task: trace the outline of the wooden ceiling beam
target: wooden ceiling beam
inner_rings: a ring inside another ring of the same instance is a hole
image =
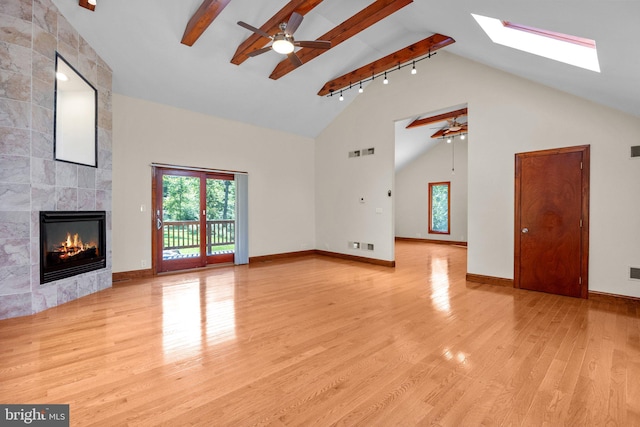
[[[378,0],[348,19],[322,36],[318,37],[318,40],[325,40],[332,42],[332,48],[345,41],[395,12],[400,9],[413,2],[413,0]],[[282,77],[297,68],[287,58],[278,64],[271,74],[269,78],[276,80]],[[296,52],[303,64],[313,59],[327,51],[323,49],[303,48]]]
[[[431,124],[442,121],[447,120],[452,120],[458,117],[467,115],[468,110],[466,107],[464,108],[449,112],[429,117],[414,120],[413,122],[406,126],[407,129]]]
[[[186,27],[181,43],[190,46],[192,46],[222,11],[232,0],[204,0],[198,9],[189,21]]]
[[[94,11],[96,6],[88,3],[88,0],[79,0],[79,6],[80,6],[89,10]]]
[[[296,12],[303,16],[320,4],[324,0],[292,0],[260,27],[261,30],[269,34],[276,34],[279,30],[279,24],[288,21],[292,13]],[[247,56],[251,52],[265,47],[270,41],[254,33],[252,33],[245,41],[240,44],[230,62],[234,64],[239,65],[250,57]]]
[[[399,65],[434,52],[441,48],[451,44],[456,41],[450,37],[439,34],[435,34],[431,36],[366,65],[328,82],[323,87],[318,93],[319,96],[324,96],[330,93],[367,79],[375,75],[391,69]]]

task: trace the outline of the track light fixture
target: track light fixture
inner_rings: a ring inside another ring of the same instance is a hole
[[[387,70],[378,74],[372,73],[371,77],[367,79],[360,80],[357,85],[359,93],[363,93],[364,91],[362,84],[367,82],[375,80],[375,78],[383,76],[383,84],[388,84],[389,80],[387,74],[401,69],[407,66],[411,66],[411,74],[413,75],[417,74],[416,63],[425,59],[428,59],[436,55],[437,52],[429,52],[429,54],[419,59],[415,59],[410,62],[403,64],[398,63],[395,67]],[[339,91],[341,92],[349,90],[356,85],[351,82],[348,87],[344,87]],[[329,97],[332,96],[333,92],[338,90],[337,88],[329,91],[331,92],[325,96]]]

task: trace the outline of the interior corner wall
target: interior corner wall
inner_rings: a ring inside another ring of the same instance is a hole
[[[113,100],[114,122],[113,141],[113,203],[114,207],[113,224],[113,272],[127,272],[151,268],[151,237],[153,208],[151,204],[152,163],[248,172],[249,257],[309,250],[315,248],[315,236],[313,139],[287,133],[258,127],[125,96],[114,94]]]
[[[347,254],[346,241],[351,238],[377,242],[375,258],[393,259],[394,238],[392,200],[385,195],[394,184],[393,163],[394,121],[450,106],[467,103],[469,112],[468,181],[468,256],[467,269],[469,273],[504,278],[513,278],[514,252],[514,165],[516,153],[587,144],[591,145],[590,230],[589,288],[593,291],[640,297],[640,283],[629,279],[629,266],[640,266],[640,220],[640,192],[635,190],[635,184],[640,182],[640,159],[630,159],[630,147],[640,141],[640,118],[583,99],[441,51],[438,55],[420,63],[417,75],[395,71],[389,77],[390,83],[384,86],[377,80],[368,84],[363,94],[345,92],[345,97],[356,96],[343,113],[326,128],[316,141],[316,239],[318,247]],[[376,147],[376,161],[351,162],[347,158],[347,151],[365,147]],[[362,206],[356,199],[362,193],[373,202]],[[377,214],[374,207],[383,207],[383,214]]]
[[[443,140],[397,172],[395,176],[395,237],[446,241],[467,242],[467,202],[468,198],[467,155],[469,139],[461,140],[457,137],[449,144]],[[429,203],[428,184],[433,182],[450,182],[450,234],[429,233]],[[433,130],[425,128],[425,138],[429,138]]]
[[[111,158],[111,95],[112,71],[61,14],[51,0],[1,0],[0,5],[0,145],[0,319],[29,315],[79,298],[110,287],[112,283],[111,262]],[[104,210],[106,215],[107,268],[40,285],[39,211],[51,211],[74,210]],[[54,83],[56,50],[98,90],[98,168],[54,161]]]

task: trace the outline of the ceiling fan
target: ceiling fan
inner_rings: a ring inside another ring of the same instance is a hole
[[[455,133],[463,131],[467,131],[468,127],[466,122],[462,123],[457,121],[457,117],[452,119],[447,119],[447,124],[445,127],[439,128],[442,135],[446,135],[450,133]]]
[[[288,22],[279,24],[280,31],[274,35],[270,35],[266,32],[242,21],[238,21],[237,24],[261,36],[272,40],[271,45],[265,47],[251,52],[246,56],[253,57],[272,50],[278,53],[287,55],[292,64],[296,67],[302,65],[302,61],[294,52],[295,47],[304,47],[322,49],[327,49],[331,48],[331,42],[322,40],[310,41],[295,41],[293,35],[303,20],[303,16],[295,11],[291,16]]]

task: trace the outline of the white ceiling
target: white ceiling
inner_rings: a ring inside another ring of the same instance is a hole
[[[640,38],[640,0],[564,0],[542,1],[487,0],[454,0],[444,1],[418,0],[278,80],[267,78],[282,57],[272,51],[249,60],[238,66],[229,62],[239,44],[252,33],[235,24],[240,20],[259,27],[289,1],[232,0],[192,48],[180,43],[186,24],[203,0],[98,0],[96,11],[92,12],[78,6],[78,0],[52,0],[71,23],[113,69],[113,92],[314,138],[347,106],[357,91],[352,91],[343,103],[316,95],[325,82],[438,32],[453,37],[456,41],[447,51],[635,115],[640,117],[640,55],[636,44]],[[593,39],[597,42],[602,73],[595,73],[493,44],[472,17],[471,12],[522,24]],[[296,35],[296,40],[314,40],[374,1],[368,0],[331,1],[327,0],[307,14]]]

